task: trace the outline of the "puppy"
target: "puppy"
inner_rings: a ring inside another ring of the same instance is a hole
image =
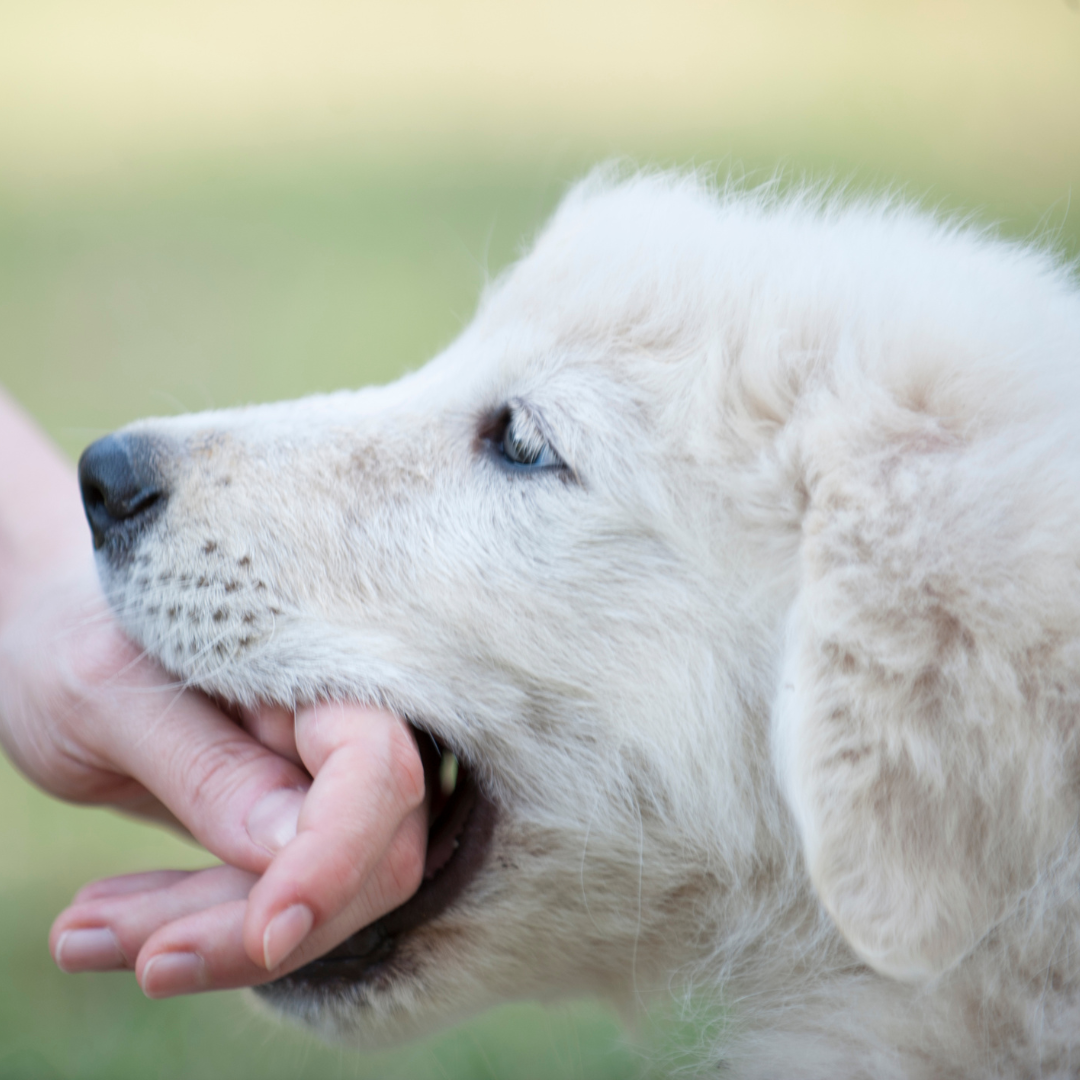
[[[461,762],[457,787],[428,840],[455,853],[408,903],[319,960],[260,990],[271,1003],[326,1032],[369,1042],[405,1037],[511,998],[600,993],[628,1009],[660,990],[721,1001],[724,1039],[703,1054],[702,1069],[760,1078],[1080,1076],[1080,296],[1068,271],[1050,254],[930,219],[906,205],[711,189],[691,175],[616,176],[601,170],[571,191],[529,253],[486,291],[474,321],[442,356],[390,386],[279,404],[137,423],[88,450],[80,470],[104,585],[128,632],[182,679],[235,703],[350,698],[391,707]]]

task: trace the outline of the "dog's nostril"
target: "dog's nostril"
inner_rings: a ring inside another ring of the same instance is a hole
[[[165,486],[153,462],[152,443],[138,436],[121,434],[107,436],[97,441],[85,450],[80,459],[78,473],[84,508],[92,532],[95,549],[102,548],[111,533],[121,526],[133,523],[165,498]]]

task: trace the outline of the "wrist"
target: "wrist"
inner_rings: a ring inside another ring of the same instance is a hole
[[[74,468],[25,413],[0,388],[0,623],[18,606],[18,598],[36,580],[60,572],[89,557],[90,544],[81,510],[81,500]]]
[[[19,621],[40,606],[46,596],[71,595],[72,601],[101,591],[91,554],[70,550],[65,553],[55,552],[48,558],[29,559],[25,558],[7,559],[0,556],[0,637],[14,625],[17,631]]]
[[[104,775],[108,787],[116,783],[107,755],[94,750],[96,693],[125,661],[111,664],[101,658],[121,635],[111,620],[89,555],[81,557],[7,561],[0,582],[0,744],[26,777],[51,794],[78,802],[92,801]]]

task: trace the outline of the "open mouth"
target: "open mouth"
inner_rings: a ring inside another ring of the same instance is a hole
[[[371,981],[387,968],[402,936],[430,921],[452,904],[479,872],[489,848],[496,815],[494,804],[485,796],[465,762],[457,758],[430,733],[414,728],[424,767],[426,789],[430,793],[427,850],[423,880],[418,890],[407,902],[367,927],[362,928],[328,953],[281,978],[256,989],[263,991],[299,990]]]

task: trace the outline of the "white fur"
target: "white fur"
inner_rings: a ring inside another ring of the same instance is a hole
[[[128,629],[178,674],[230,700],[296,702],[328,695],[381,701],[435,730],[478,770],[500,809],[493,848],[481,873],[456,905],[403,942],[394,974],[377,986],[292,1004],[315,1025],[367,1041],[405,1035],[514,997],[597,991],[631,1009],[669,991],[721,1001],[725,1035],[702,1065],[749,1078],[1080,1076],[1080,299],[1071,277],[1049,254],[934,221],[903,204],[711,190],[693,177],[599,174],[573,189],[527,256],[492,285],[463,336],[424,369],[385,388],[134,425],[157,439],[171,491],[167,510],[128,568],[104,573]],[[510,402],[527,411],[573,474],[511,472],[477,438],[484,417]]]

